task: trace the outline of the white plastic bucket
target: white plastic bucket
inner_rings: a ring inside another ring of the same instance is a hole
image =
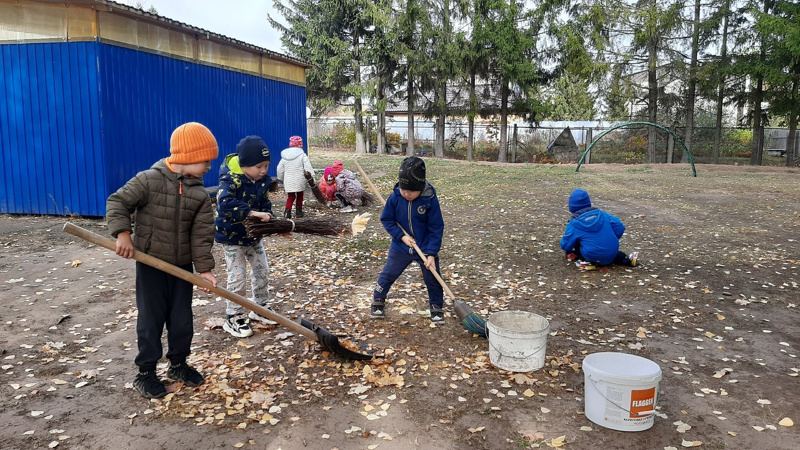
[[[546,339],[549,332],[549,323],[546,318],[533,313],[522,311],[501,311],[491,315],[486,322],[489,346],[490,363],[501,369],[514,372],[526,372],[540,369],[545,364]]]
[[[588,355],[583,361],[583,369],[585,376],[585,414],[588,419],[597,424],[610,429],[622,431],[642,431],[651,428],[654,422],[656,405],[658,400],[658,385],[663,376],[660,368],[654,361],[634,355],[611,352],[601,352]]]

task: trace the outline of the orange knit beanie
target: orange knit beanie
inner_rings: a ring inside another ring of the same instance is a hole
[[[181,164],[190,164],[213,160],[217,158],[218,154],[218,147],[216,139],[208,128],[201,124],[196,122],[188,122],[176,128],[171,135],[170,144],[170,150],[171,156],[167,158],[168,163]]]

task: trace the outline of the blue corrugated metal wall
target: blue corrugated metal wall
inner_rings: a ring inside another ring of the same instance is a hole
[[[100,122],[100,111],[97,87],[97,66],[96,43],[50,43],[0,45],[0,131],[0,169],[2,176],[0,183],[0,213],[103,215],[105,206],[105,187]]]
[[[306,137],[305,88],[289,84],[97,42],[76,43],[16,44],[0,45],[0,92],[4,93],[0,105],[0,174],[0,213],[105,215],[105,198],[134,175],[169,154],[169,138],[173,129],[184,122],[197,121],[209,127],[219,141],[220,155],[204,179],[206,185],[218,184],[218,168],[225,154],[234,153],[236,143],[247,134],[260,134],[272,151],[270,173],[274,175],[283,148],[288,147],[288,138],[295,134]]]
[[[148,168],[159,159],[169,154],[169,139],[173,129],[189,120],[205,124],[214,134],[220,148],[220,157],[213,164],[204,181],[207,186],[218,184],[218,169],[225,155],[235,152],[236,143],[244,136],[254,134],[263,138],[272,152],[270,172],[274,176],[280,157],[280,150],[287,147],[292,135],[306,136],[305,88],[289,84],[106,44],[100,44],[101,77],[100,87],[104,126],[103,137],[107,150],[108,191],[113,192],[138,171]]]

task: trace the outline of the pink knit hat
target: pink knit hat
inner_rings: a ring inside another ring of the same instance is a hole
[[[343,169],[343,163],[340,161],[335,161],[332,166],[331,170],[331,174],[335,177],[339,175]]]
[[[303,139],[299,136],[292,136],[289,141],[290,141],[290,147],[303,147]]]

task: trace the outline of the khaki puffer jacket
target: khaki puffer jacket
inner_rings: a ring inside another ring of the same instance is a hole
[[[216,266],[211,251],[214,240],[214,220],[211,201],[203,186],[202,179],[182,176],[170,170],[164,158],[154,164],[150,169],[139,173],[108,198],[106,207],[108,228],[112,236],[116,237],[122,231],[133,231],[133,241],[135,249],[175,265],[194,264],[195,271],[200,273],[210,271]],[[132,228],[131,214],[135,213],[135,228]]]

